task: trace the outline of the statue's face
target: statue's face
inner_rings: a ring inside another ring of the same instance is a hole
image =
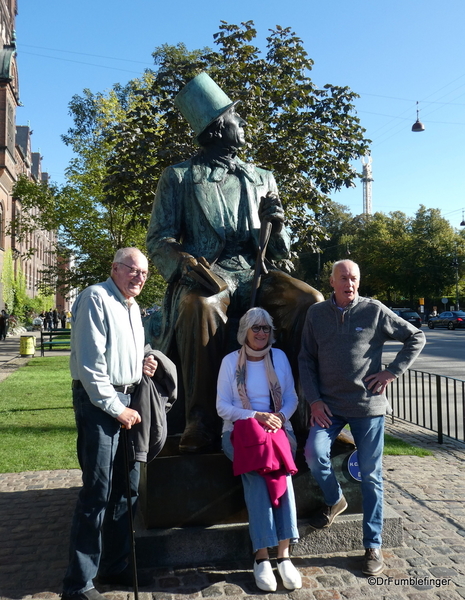
[[[244,127],[246,123],[236,112],[234,108],[232,108],[223,115],[224,126],[221,134],[222,144],[228,147],[242,147],[245,143],[245,138]]]

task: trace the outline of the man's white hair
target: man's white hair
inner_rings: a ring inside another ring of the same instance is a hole
[[[333,264],[331,273],[331,277],[335,277],[335,272],[339,266],[345,263],[349,263],[357,268],[360,274],[360,269],[358,264],[353,261],[349,259],[343,259],[338,261],[337,261]]]

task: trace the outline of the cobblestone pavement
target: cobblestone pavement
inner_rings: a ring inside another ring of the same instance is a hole
[[[438,445],[434,434],[398,421],[392,425],[389,420],[386,427],[389,433],[432,451],[434,456],[425,457],[403,456],[386,456],[384,460],[385,486],[385,502],[403,517],[404,542],[401,547],[384,549],[386,567],[383,574],[371,580],[360,573],[362,552],[338,553],[294,558],[294,562],[303,575],[303,589],[289,593],[279,582],[277,593],[270,594],[259,592],[255,586],[250,564],[217,564],[185,569],[145,569],[153,578],[152,583],[139,591],[140,600],[185,600],[211,598],[233,600],[259,598],[279,600],[328,600],[373,598],[391,600],[426,600],[437,598],[444,600],[465,598],[465,445],[446,439],[443,445]],[[56,599],[60,592],[62,579],[67,562],[67,545],[71,518],[80,481],[80,472],[76,470],[0,474],[0,599],[40,598]],[[111,600],[132,600],[133,592],[101,587],[101,591]]]

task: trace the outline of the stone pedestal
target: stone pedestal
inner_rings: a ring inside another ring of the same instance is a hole
[[[136,522],[136,546],[138,564],[141,568],[155,566],[183,567],[250,559],[252,551],[249,537],[247,512],[244,501],[241,478],[233,475],[231,462],[222,453],[187,455],[177,454],[178,436],[170,436],[162,454],[149,464],[142,466],[141,477],[139,513]],[[333,445],[332,459],[337,476],[349,505],[347,511],[338,517],[329,529],[316,531],[308,526],[307,518],[323,504],[322,494],[306,465],[302,450],[298,451],[296,461],[299,471],[293,478],[301,540],[293,547],[293,554],[297,556],[322,554],[362,549],[361,485],[349,473],[347,463],[354,449],[344,444]],[[384,545],[394,547],[402,544],[402,521],[398,514],[389,508],[385,510]]]
[[[144,524],[147,529],[180,527],[207,526],[247,522],[248,518],[243,495],[241,478],[233,475],[231,462],[223,453],[180,455],[177,451],[177,436],[170,436],[162,454],[147,465],[142,467],[140,493],[140,505]],[[312,476],[304,460],[303,451],[299,449],[296,459],[298,473],[293,477],[298,517],[303,519],[307,518],[323,504],[323,498],[319,487]],[[333,446],[332,458],[335,471],[349,505],[347,514],[355,514],[361,512],[361,501],[360,484],[349,474],[347,463],[353,449],[344,444],[337,444]]]

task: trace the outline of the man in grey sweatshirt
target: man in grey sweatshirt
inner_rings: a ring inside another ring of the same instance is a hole
[[[387,385],[409,368],[424,346],[425,338],[423,332],[399,317],[378,301],[358,296],[360,273],[358,265],[349,259],[334,263],[330,281],[334,291],[329,300],[312,305],[308,310],[303,332],[299,363],[300,381],[307,401],[311,407],[310,431],[305,448],[305,458],[312,473],[322,490],[326,505],[309,523],[316,529],[329,527],[336,516],[348,507],[332,468],[330,458],[331,445],[345,425],[349,424],[356,444],[361,480],[363,511],[363,540],[365,555],[362,570],[365,575],[376,575],[383,571],[384,565],[382,552],[383,498],[382,460],[384,436],[384,418],[391,410],[385,394]],[[403,347],[386,369],[382,370],[382,354],[384,343],[392,339],[403,343]]]

